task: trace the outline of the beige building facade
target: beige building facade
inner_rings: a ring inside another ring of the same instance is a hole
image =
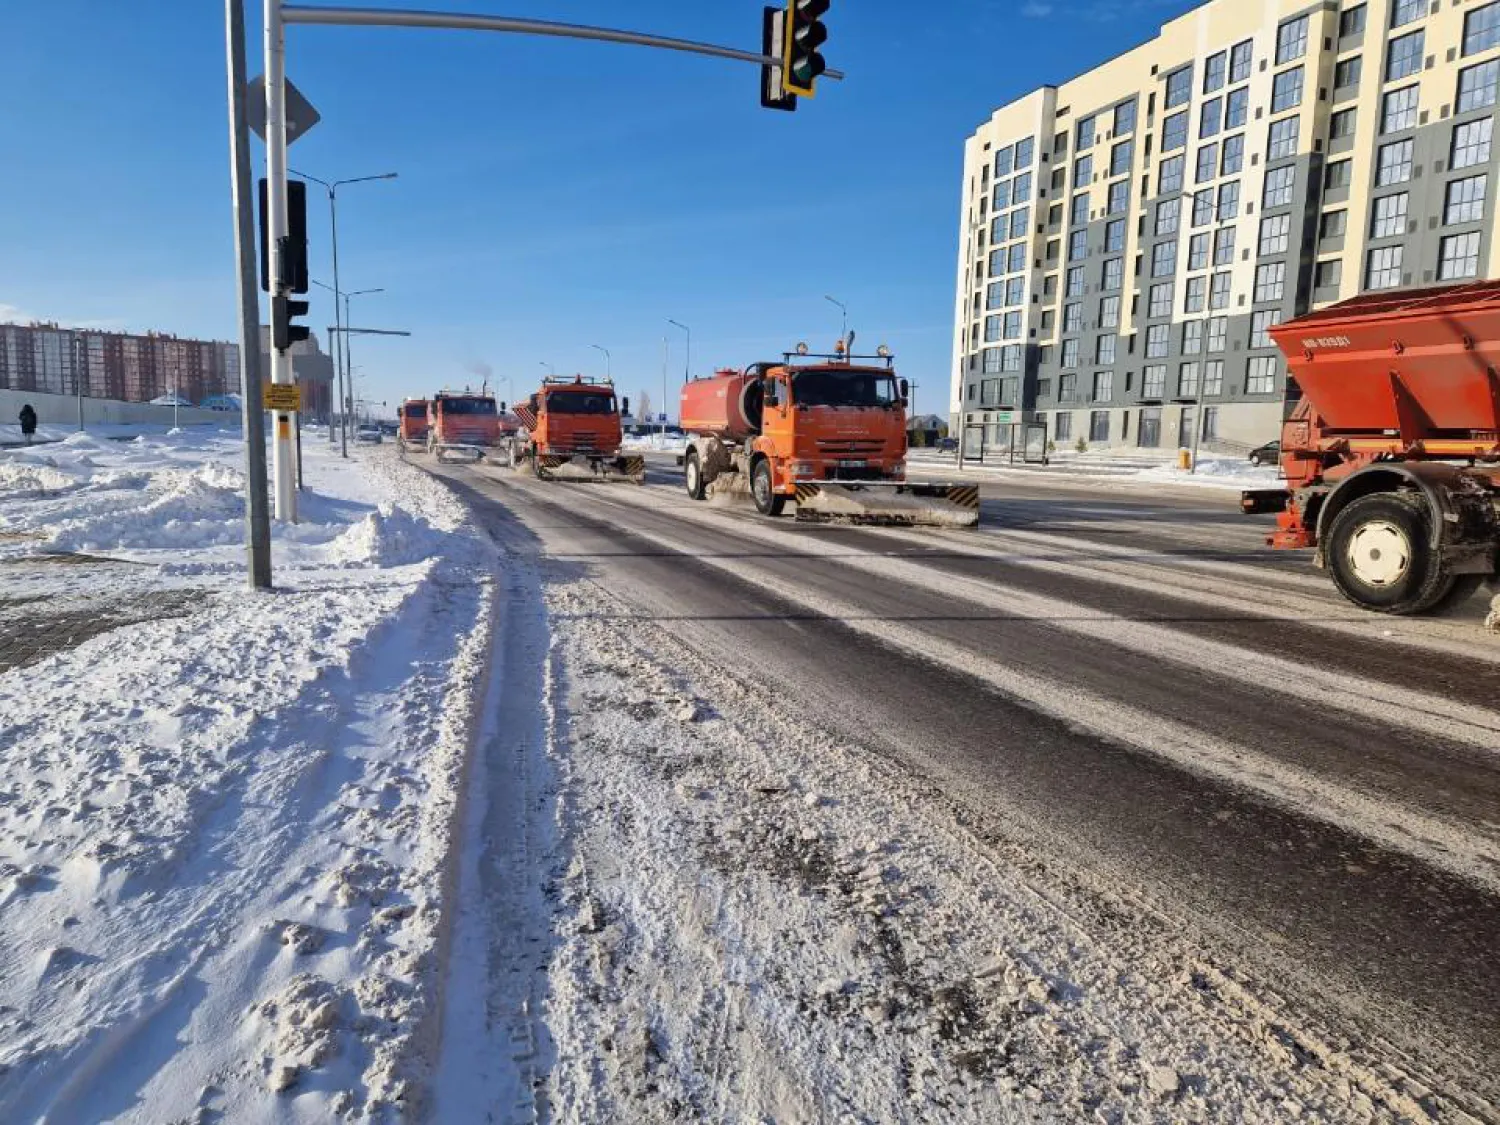
[[[1286,402],[1299,394],[1266,330],[1279,322],[1361,292],[1500,276],[1500,243],[1494,238],[1496,174],[1493,138],[1500,73],[1500,0],[1214,0],[1166,24],[1155,39],[1057,87],[1044,87],[995,111],[965,144],[950,414],[969,442],[1003,443],[1012,422],[1040,421],[1056,445],[1168,447],[1191,444],[1195,430],[1211,445],[1240,450],[1276,438]]]

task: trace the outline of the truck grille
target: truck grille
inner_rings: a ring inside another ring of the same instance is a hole
[[[819,452],[827,456],[858,458],[876,455],[884,451],[885,443],[880,440],[836,439],[818,439],[817,446]]]

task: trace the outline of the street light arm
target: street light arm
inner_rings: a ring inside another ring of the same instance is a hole
[[[321,179],[317,177],[306,174],[294,169],[288,168],[289,173],[307,181],[319,184],[332,193],[337,185]]]
[[[398,178],[398,173],[394,172],[338,180],[333,183],[332,188],[336,189],[339,186],[354,184],[364,182],[383,180],[390,180]]]

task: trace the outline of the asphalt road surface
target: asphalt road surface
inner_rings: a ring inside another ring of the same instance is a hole
[[[1174,931],[1275,1010],[1291,1010],[1370,1066],[1392,1063],[1454,1107],[1488,1121],[1500,1103],[1500,819],[1500,639],[1481,630],[1485,594],[1440,619],[1391,621],[1345,606],[1305,556],[1269,553],[1261,543],[1270,520],[1241,517],[1231,492],[1108,486],[1090,492],[1032,476],[984,480],[980,531],[893,530],[765,520],[747,503],[690,502],[670,458],[652,458],[646,486],[545,483],[497,467],[441,467],[506,550],[536,556],[543,573],[586,574],[698,652],[778,690],[787,703],[843,737],[899,763],[948,801],[969,829],[998,848],[1030,857],[1032,878],[1097,889],[1101,919]]]

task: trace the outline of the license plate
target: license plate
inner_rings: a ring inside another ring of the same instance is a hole
[[[867,460],[840,460],[838,463],[841,468],[863,468],[867,467]]]

